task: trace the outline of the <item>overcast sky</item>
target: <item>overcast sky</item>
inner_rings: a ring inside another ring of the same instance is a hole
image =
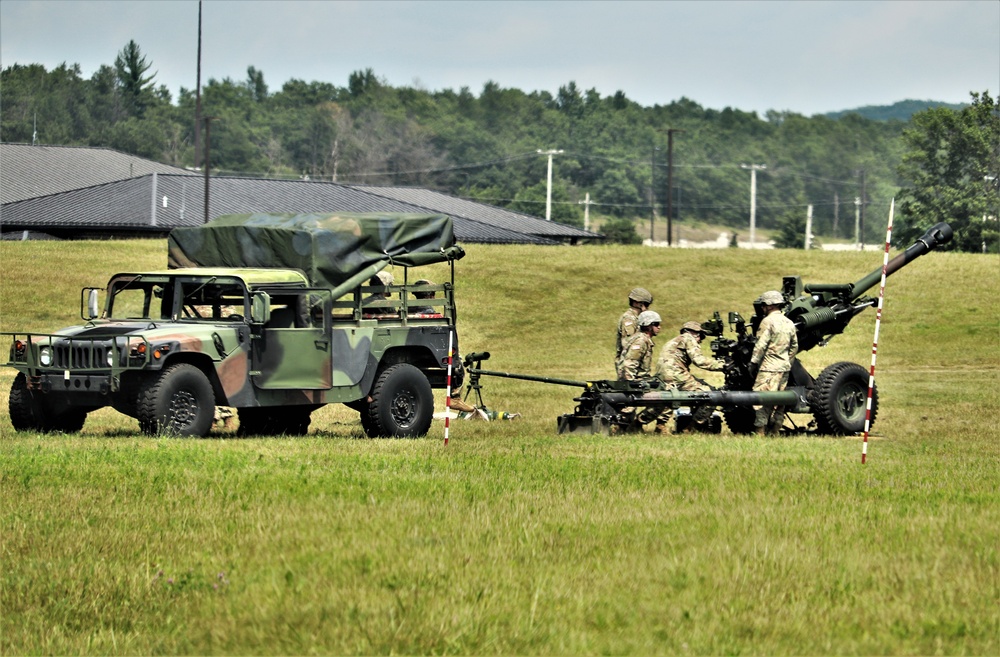
[[[553,93],[572,80],[583,90],[595,88],[605,97],[619,90],[642,105],[667,104],[684,96],[708,108],[730,107],[763,113],[771,109],[808,115],[910,99],[967,103],[970,91],[988,91],[995,97],[1000,86],[1000,4],[997,0],[897,1],[858,0],[806,1],[529,1],[257,1],[204,0],[202,78],[245,80],[248,65],[261,70],[270,89],[275,92],[290,78],[346,85],[350,72],[370,68],[392,86],[416,86],[429,90],[469,88],[477,96],[487,80],[526,91],[544,90]],[[0,65],[39,63],[50,69],[62,63],[78,63],[88,79],[101,64],[113,64],[117,52],[134,38],[157,73],[154,83],[167,85],[175,98],[180,87],[196,88],[198,2],[194,0],[142,1],[3,0],[0,4]]]

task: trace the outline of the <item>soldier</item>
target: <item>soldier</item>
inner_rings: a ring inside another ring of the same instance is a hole
[[[414,289],[412,293],[415,299],[432,299],[436,294],[432,291],[422,291],[416,288],[433,285],[432,281],[425,279],[419,279],[414,284]],[[419,314],[433,314],[437,312],[432,306],[418,306],[409,308],[409,312]]]
[[[621,317],[618,323],[616,338],[615,364],[616,369],[626,342],[637,332],[638,328],[636,321],[640,313],[648,310],[653,300],[651,293],[644,288],[638,287],[631,290],[628,297],[629,307]]]
[[[707,357],[701,352],[700,344],[706,335],[699,322],[689,321],[682,326],[679,335],[665,345],[658,360],[656,374],[665,384],[667,389],[674,389],[684,391],[710,391],[710,386],[703,381],[693,376],[689,370],[692,363],[700,368],[712,371],[722,371],[726,362],[716,359]],[[691,405],[692,421],[682,432],[706,431],[714,408],[709,405]],[[668,419],[672,413],[672,409],[667,408],[664,412]]]
[[[795,325],[781,311],[785,304],[783,296],[779,291],[768,291],[761,295],[759,300],[762,305],[764,317],[758,329],[756,343],[751,359],[751,371],[756,373],[752,391],[777,391],[784,390],[788,382],[793,359],[798,350],[797,333]],[[756,413],[754,425],[756,433],[773,435],[779,432],[784,422],[784,406],[754,406]]]
[[[661,331],[661,319],[658,313],[646,310],[639,314],[636,320],[638,331],[627,340],[618,362],[617,371],[619,380],[639,380],[652,377],[651,367],[654,346],[653,338]],[[667,433],[668,414],[664,417],[663,413],[646,408],[636,418],[640,426],[656,419],[655,433]],[[622,413],[630,416],[635,413],[635,407],[622,408]]]
[[[391,273],[385,270],[381,270],[369,280],[369,284],[373,289],[373,293],[362,301],[363,306],[375,301],[387,300],[389,296],[387,287],[394,283],[394,279]],[[386,313],[391,310],[387,308],[377,308],[373,312],[382,313]]]

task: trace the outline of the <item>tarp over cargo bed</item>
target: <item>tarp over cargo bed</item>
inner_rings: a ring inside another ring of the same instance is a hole
[[[455,242],[451,217],[438,214],[369,213],[314,213],[310,214],[259,214],[223,215],[199,227],[173,229],[168,238],[168,267],[284,268],[302,270],[313,286],[333,288],[347,284],[356,285],[390,264],[401,266],[416,266],[461,258],[465,252]]]

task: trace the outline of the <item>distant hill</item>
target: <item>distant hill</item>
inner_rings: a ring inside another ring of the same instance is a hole
[[[826,118],[837,119],[849,114],[858,114],[864,118],[875,121],[884,121],[897,120],[905,122],[915,113],[931,108],[943,107],[955,110],[960,110],[968,105],[964,103],[947,103],[938,101],[922,100],[903,100],[890,105],[877,106],[871,105],[858,108],[826,113]]]

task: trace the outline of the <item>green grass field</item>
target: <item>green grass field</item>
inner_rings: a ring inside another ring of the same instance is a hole
[[[932,252],[888,279],[876,377],[882,405],[862,467],[860,438],[692,436],[558,437],[555,417],[572,410],[574,388],[503,379],[483,379],[487,405],[524,414],[517,422],[453,422],[447,447],[439,422],[425,440],[364,439],[356,414],[339,406],[320,410],[309,438],[239,440],[222,430],[203,440],[142,438],[135,421],[106,408],[91,415],[81,435],[15,435],[5,411],[13,369],[0,372],[0,654],[682,654],[991,655],[1000,653],[1000,307],[997,257]],[[491,351],[490,369],[576,379],[611,378],[611,337],[631,286],[650,288],[666,324],[660,346],[686,321],[733,309],[749,317],[752,299],[791,273],[809,282],[848,282],[881,265],[881,253],[694,251],[616,247],[537,248],[469,245],[457,277],[462,352]],[[77,322],[81,286],[102,284],[115,271],[166,267],[165,242],[0,243],[0,331],[54,329]],[[855,320],[845,334],[801,357],[811,373],[842,359],[869,365],[875,314],[872,309]]]

